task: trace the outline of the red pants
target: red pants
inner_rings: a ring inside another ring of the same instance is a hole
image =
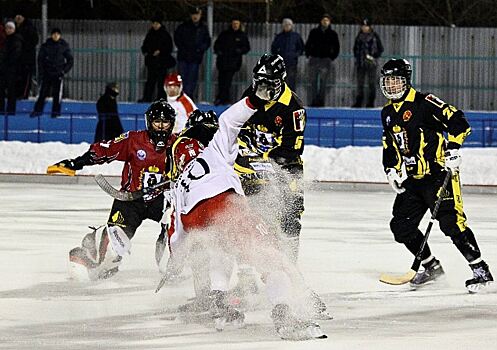
[[[253,215],[251,210],[245,197],[238,194],[232,190],[228,190],[211,198],[204,200],[196,205],[188,214],[182,214],[181,218],[184,230],[187,233],[193,230],[202,230],[209,229],[214,231],[220,242],[225,248],[234,253],[244,260],[251,260],[249,256],[259,255],[253,253],[262,251],[271,246],[276,247],[277,237],[265,225],[257,216]]]

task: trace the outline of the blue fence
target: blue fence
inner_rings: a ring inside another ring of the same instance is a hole
[[[33,107],[33,101],[19,101],[18,106],[18,114],[11,116],[0,116],[0,140],[11,140],[37,142],[58,141],[69,143],[93,142],[97,119],[94,103],[74,102],[64,102],[62,116],[54,119],[50,117],[50,113],[31,119],[29,115]],[[306,130],[306,144],[328,147],[361,146],[381,146],[381,132],[380,113],[379,109],[321,108],[309,108]],[[473,131],[466,141],[465,146],[476,147],[497,147],[497,112],[466,112]],[[133,104],[121,103],[119,107],[121,121],[125,130],[135,130],[144,128],[143,112],[147,109],[147,104]],[[220,114],[226,107],[216,107],[208,105],[200,105],[200,109],[213,109]],[[51,106],[49,101],[44,110],[50,111]]]

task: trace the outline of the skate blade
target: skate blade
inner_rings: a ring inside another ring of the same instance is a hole
[[[305,329],[296,329],[292,327],[281,327],[277,332],[281,339],[287,340],[300,341],[314,339],[326,339],[327,335],[323,332],[319,326],[314,325],[306,327]]]
[[[238,319],[231,321],[229,321],[229,323],[225,317],[220,317],[222,318],[215,318],[214,321],[214,326],[216,330],[216,331],[221,332],[228,328],[231,329],[240,329],[245,327],[246,326],[244,320],[245,319]]]
[[[487,286],[488,288],[492,283],[492,281],[489,281],[489,282],[473,284],[466,287],[468,291],[470,294],[474,294],[481,293],[487,290]]]

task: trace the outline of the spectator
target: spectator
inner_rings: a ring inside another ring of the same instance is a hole
[[[51,118],[60,117],[61,106],[61,102],[63,87],[63,81],[64,75],[70,71],[73,65],[73,57],[69,45],[65,40],[61,38],[61,30],[58,28],[53,28],[51,32],[51,36],[40,48],[38,56],[38,67],[41,78],[41,85],[39,95],[34,107],[34,111],[31,113],[31,117],[42,116],[45,100],[49,95],[52,89],[53,102]]]
[[[216,62],[216,66],[218,70],[218,95],[214,105],[229,104],[231,101],[230,91],[234,74],[241,69],[242,61],[242,56],[246,54],[250,49],[250,45],[246,34],[241,27],[241,21],[237,18],[233,18],[231,22],[231,26],[227,29],[221,32],[214,44],[214,51],[217,56]]]
[[[5,27],[3,23],[3,20],[0,15],[0,55],[1,55],[2,55],[5,45],[6,38]],[[0,63],[2,58],[1,56],[0,56]]]
[[[194,8],[191,12],[191,19],[180,24],[176,29],[174,36],[174,41],[178,50],[177,56],[179,73],[183,79],[184,91],[188,96],[193,97],[198,78],[199,71],[199,67],[202,61],[204,53],[211,46],[211,39],[207,27],[201,22],[202,12],[200,8]]]
[[[384,50],[380,39],[377,33],[372,29],[369,19],[364,19],[362,23],[360,31],[356,37],[353,50],[356,61],[355,64],[357,84],[356,99],[352,107],[358,108],[362,107],[364,96],[364,83],[367,78],[368,92],[368,98],[366,103],[366,107],[374,107],[374,103],[376,95],[377,77],[377,58],[380,57]]]
[[[277,34],[271,45],[271,50],[272,54],[279,54],[284,60],[287,72],[286,82],[292,91],[295,91],[298,61],[299,57],[304,53],[304,43],[299,33],[293,31],[294,24],[292,20],[288,18],[284,18],[282,21],[282,32]]]
[[[106,85],[105,92],[98,100],[96,106],[98,117],[98,121],[95,134],[94,143],[102,141],[112,140],[123,133],[123,128],[119,118],[118,108],[116,99],[119,94],[119,85],[115,82],[111,82]]]
[[[183,88],[182,77],[176,73],[172,73],[167,75],[164,81],[164,90],[167,95],[167,102],[175,109],[176,113],[176,118],[173,133],[178,133],[182,131],[185,126],[187,120],[192,112],[197,109],[197,107],[191,98],[183,92]]]
[[[168,70],[176,65],[176,62],[172,55],[173,47],[172,37],[162,24],[163,18],[162,14],[156,14],[151,20],[152,24],[143,42],[141,50],[145,57],[145,64],[147,68],[147,80],[145,86],[143,98],[141,102],[150,102],[156,99],[153,98],[155,88],[157,88],[157,99],[164,98],[163,82]]]
[[[33,75],[35,71],[36,59],[36,47],[39,41],[39,36],[32,22],[25,17],[24,11],[18,11],[15,20],[17,27],[17,32],[23,37],[23,47],[21,61],[21,67],[17,97],[27,99],[29,96],[32,84]]]
[[[16,85],[20,68],[20,58],[22,54],[22,47],[23,43],[22,38],[16,31],[16,27],[14,21],[6,21],[4,30],[6,37],[4,45],[4,57],[0,67],[0,113],[15,114],[16,110]],[[7,97],[7,106],[5,110],[5,97]]]
[[[311,106],[320,107],[324,106],[325,102],[325,96],[326,86],[330,80],[331,72],[333,68],[332,63],[339,55],[340,47],[338,36],[336,32],[332,30],[330,25],[331,21],[331,16],[326,13],[322,15],[319,26],[310,31],[305,47],[306,56],[310,58],[309,62],[310,72],[310,79],[312,83],[312,99]]]

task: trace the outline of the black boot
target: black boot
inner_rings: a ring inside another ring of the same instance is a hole
[[[418,272],[414,278],[410,281],[411,287],[415,288],[423,286],[430,283],[430,282],[434,281],[443,275],[444,275],[444,271],[440,263],[440,261],[434,258],[423,265],[425,271]]]
[[[493,282],[493,277],[489,270],[488,265],[483,260],[478,263],[469,265],[473,272],[473,278],[466,281],[465,283],[466,287],[470,293],[477,293],[483,287],[487,286]]]
[[[233,325],[238,328],[244,327],[244,321],[245,315],[227,303],[227,292],[223,291],[215,290],[210,293],[211,302],[209,311],[211,316],[215,323],[215,327],[218,332],[224,330],[226,324],[229,323]]]

